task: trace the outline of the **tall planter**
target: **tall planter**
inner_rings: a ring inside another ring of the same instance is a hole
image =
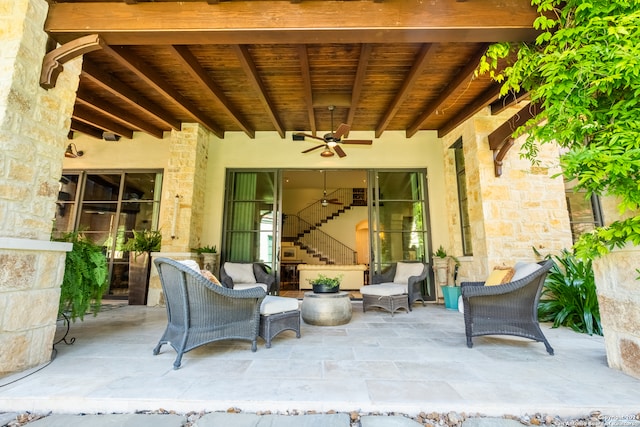
[[[150,255],[148,252],[138,253],[130,252],[129,269],[129,278],[128,301],[129,305],[146,305],[147,301],[148,288],[151,264],[150,263]]]
[[[620,249],[614,249],[610,253],[595,259],[593,265],[595,280],[608,363],[611,368],[620,370],[630,375],[640,379],[640,309],[640,282],[637,278],[638,261],[640,257],[640,246],[628,244]]]
[[[203,268],[211,272],[212,274],[216,275],[218,274],[217,270],[217,266],[218,254],[216,253],[202,253],[201,256],[202,256],[202,260]]]

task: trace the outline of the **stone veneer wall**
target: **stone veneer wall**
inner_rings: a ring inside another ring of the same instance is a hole
[[[628,243],[625,247],[613,250],[610,254],[595,259],[593,265],[596,287],[607,356],[608,365],[612,367],[640,379],[640,309],[640,294],[639,290],[640,282],[637,278],[638,261],[640,257],[640,247]]]
[[[55,89],[47,91],[39,87],[39,76],[47,38],[42,28],[49,8],[45,0],[0,0],[0,132],[0,265],[0,375],[25,369],[49,361],[55,332],[60,289],[66,252],[71,245],[50,241],[51,228],[55,210],[63,159],[81,64],[80,60],[67,63]]]
[[[163,178],[162,203],[163,208],[160,214],[160,228],[163,237],[161,251],[154,256],[169,256],[175,259],[197,259],[197,256],[190,250],[201,246],[200,236],[202,235],[206,189],[206,178],[209,141],[211,134],[201,124],[183,124],[181,131],[172,131],[171,138],[171,144],[168,165]],[[160,281],[155,266],[152,266],[149,288],[148,305],[157,305],[163,303]],[[176,233],[175,238],[170,237],[175,215],[175,196],[179,195],[179,202],[175,229]]]
[[[496,265],[511,265],[520,260],[536,260],[532,248],[532,242],[542,254],[555,253],[572,245],[568,214],[564,192],[564,184],[561,178],[552,178],[559,170],[557,148],[550,144],[543,145],[538,156],[540,163],[537,167],[519,156],[524,137],[518,138],[504,160],[502,177],[494,176],[493,153],[489,148],[488,136],[522,106],[492,116],[487,109],[462,125],[459,129],[443,139],[445,153],[445,176],[447,188],[456,189],[455,167],[453,153],[449,148],[461,135],[464,149],[473,250],[473,258],[463,260],[459,280],[483,280]],[[454,255],[461,253],[460,221],[456,191],[449,191],[446,196],[450,220],[448,225]]]

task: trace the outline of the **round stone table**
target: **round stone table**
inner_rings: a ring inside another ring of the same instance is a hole
[[[349,293],[345,292],[329,293],[323,293],[305,292],[302,303],[301,312],[302,319],[308,324],[320,326],[332,326],[346,324],[351,320],[352,314],[352,307]]]

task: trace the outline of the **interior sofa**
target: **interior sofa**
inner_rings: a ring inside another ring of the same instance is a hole
[[[301,290],[308,289],[312,289],[312,285],[308,281],[315,279],[320,274],[330,277],[342,276],[340,286],[340,290],[358,290],[364,285],[364,277],[367,266],[363,264],[349,265],[323,265],[299,264],[297,268],[299,273],[299,287]]]

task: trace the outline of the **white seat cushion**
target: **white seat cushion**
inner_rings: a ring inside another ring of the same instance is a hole
[[[396,268],[396,272],[392,283],[401,284],[408,284],[409,277],[414,276],[418,276],[422,274],[424,267],[423,263],[410,263],[398,262]]]
[[[233,290],[242,290],[259,287],[263,289],[266,293],[267,291],[267,285],[262,283],[239,283],[237,284],[234,282]]]
[[[389,296],[407,294],[407,285],[403,285],[394,283],[385,283],[379,284],[365,286],[360,289],[361,294],[366,295],[385,296]]]
[[[185,265],[185,266],[190,268],[199,273],[201,272],[201,270],[199,264],[194,260],[180,260],[179,263]]]
[[[224,264],[224,269],[227,275],[231,277],[234,283],[234,289],[236,283],[251,283],[255,284],[256,282],[252,263],[236,263],[228,262]]]
[[[267,295],[263,300],[261,304],[260,310],[260,314],[267,315],[286,312],[289,311],[298,310],[299,308],[298,300],[295,298],[290,298],[274,296]]]

